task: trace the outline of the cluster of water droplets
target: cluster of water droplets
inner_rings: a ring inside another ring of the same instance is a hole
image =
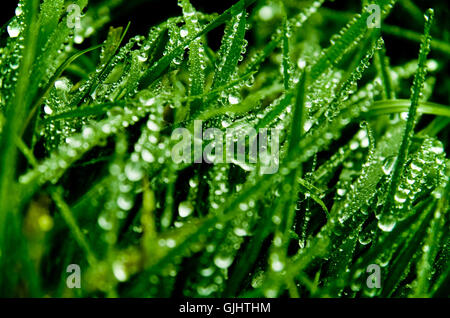
[[[365,129],[360,131],[357,135],[358,141],[366,147],[370,145],[367,159],[360,168],[353,164],[344,169],[342,173],[347,172],[347,176],[343,176],[342,182],[338,182],[336,196],[340,196],[344,198],[337,201],[338,210],[332,215],[336,215],[339,224],[336,223],[336,234],[340,235],[343,226],[355,225],[359,226],[368,214],[368,210],[376,193],[371,187],[377,184],[370,184],[371,171],[378,160],[375,150],[374,140],[371,132],[366,123],[361,124]],[[356,173],[355,169],[359,170],[357,179],[353,182],[351,181]],[[349,148],[352,149],[352,143]]]
[[[18,5],[15,11],[15,15],[8,24],[6,28],[9,37],[5,46],[0,49],[0,71],[1,75],[0,82],[0,109],[4,108],[12,97],[13,93],[13,89],[17,80],[19,67],[23,56],[23,50],[25,49],[24,42],[24,28],[26,27],[24,19],[24,5],[23,1],[19,1]]]
[[[337,114],[342,103],[348,100],[349,96],[353,95],[357,90],[357,83],[361,78],[365,70],[370,67],[370,62],[372,58],[376,51],[382,49],[385,42],[380,37],[352,72],[349,79],[345,82],[332,103],[330,105],[325,111],[325,116],[328,120],[332,120]]]
[[[190,294],[200,296],[208,296],[217,295],[224,291],[224,282],[228,279],[229,269],[236,259],[245,237],[251,235],[251,229],[254,225],[257,219],[256,202],[250,198],[241,202],[238,207],[239,211],[234,219],[228,224],[217,222],[214,228],[215,234],[207,244],[204,252],[199,260],[199,275],[192,277],[195,282],[193,289]],[[228,171],[224,165],[213,166],[211,175],[215,175],[214,182],[208,182],[209,186],[209,197],[223,197],[221,198],[229,197],[228,191],[224,184],[229,180],[224,173]]]
[[[412,155],[405,168],[398,187],[394,195],[393,205],[388,214],[382,215],[377,215],[379,227],[385,231],[391,231],[396,223],[408,217],[413,210],[412,208],[417,198],[433,191],[441,182],[445,177],[445,155],[442,143],[436,139],[432,138],[426,138],[421,144],[418,150]],[[383,168],[383,172],[387,175],[391,175],[395,160],[387,160]]]
[[[24,6],[23,1],[19,1],[18,5],[15,10],[15,15],[12,19],[7,26],[7,32],[10,38],[17,38],[22,32],[24,30],[23,15]]]
[[[179,27],[177,24],[171,23],[168,26],[168,34],[169,38],[165,50],[164,55],[175,50],[185,41],[186,37],[188,37],[189,33],[188,29],[185,27]],[[185,51],[183,49],[171,62],[171,67],[176,68],[182,63],[184,59],[184,55]]]
[[[65,143],[60,145],[56,150],[51,153],[49,157],[39,164],[37,168],[29,171],[20,177],[19,182],[26,184],[36,180],[40,185],[48,181],[55,183],[72,163],[76,161],[83,155],[94,147],[105,143],[107,138],[112,135],[117,133],[134,124],[149,112],[153,105],[160,104],[154,102],[146,104],[132,104],[119,109],[114,113],[110,113],[106,119],[96,122],[91,122],[81,128],[81,131],[65,139]]]
[[[125,158],[128,149],[128,145],[124,136],[119,134],[116,143],[115,159],[109,164],[109,174],[111,177],[107,186],[108,188],[108,198],[104,204],[104,208],[98,217],[97,223],[101,229],[105,231],[104,239],[111,247],[115,244],[117,237],[118,223],[126,217],[127,213],[134,205],[134,199],[133,188],[126,178],[126,171]]]
[[[199,180],[198,176],[192,176],[194,177],[190,178],[188,183],[189,185],[189,190],[188,195],[186,199],[179,203],[178,208],[179,221],[175,223],[175,226],[181,226],[185,220],[192,216],[194,211],[195,201],[197,200],[197,196],[199,187]]]
[[[53,116],[58,115],[73,109],[70,105],[70,91],[73,86],[72,82],[67,77],[62,77],[56,80],[49,94],[44,103],[42,110],[43,117],[48,120]],[[41,133],[44,137],[46,150],[50,151],[65,143],[67,138],[71,136],[83,125],[88,122],[84,119],[75,118],[77,119],[50,120],[45,124],[44,129]]]
[[[207,65],[207,58],[202,38],[195,38],[189,45],[189,72],[190,74],[189,79],[190,95],[198,95],[202,93],[205,83],[205,72]],[[180,31],[181,38],[188,38],[189,35],[198,34],[201,30],[199,19],[199,15],[189,1],[178,1],[178,5],[182,7],[185,24]],[[191,114],[195,112],[199,106],[198,102],[192,106]]]
[[[139,79],[143,75],[144,67],[139,60],[142,55],[143,42],[146,38],[142,36],[135,36],[129,40],[129,42],[121,48],[117,54],[113,56],[109,62],[107,59],[97,67],[96,71],[91,75],[90,79],[97,83],[93,90],[91,86],[87,81],[91,99],[98,103],[114,101],[124,97],[131,98],[136,94]]]
[[[208,181],[209,187],[209,205],[212,213],[217,213],[225,202],[229,195],[228,175],[230,168],[230,166],[226,164],[217,164],[212,167],[209,173]]]

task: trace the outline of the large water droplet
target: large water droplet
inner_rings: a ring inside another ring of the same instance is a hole
[[[385,175],[389,175],[391,173],[395,163],[396,159],[395,157],[391,157],[387,159],[386,160],[382,168],[383,171]]]
[[[7,27],[7,31],[10,37],[13,38],[18,37],[21,31],[21,29],[19,23],[15,20],[13,20]]]
[[[187,29],[183,28],[180,30],[180,35],[182,38],[187,37],[189,33]]]
[[[222,269],[226,269],[232,264],[233,260],[234,259],[230,256],[217,255],[214,259],[214,264],[218,267]]]
[[[228,98],[229,103],[233,105],[238,104],[240,100],[239,99],[238,97],[232,95],[231,94]]]
[[[141,180],[143,176],[143,173],[141,168],[139,164],[138,163],[130,162],[125,167],[125,173],[128,179],[135,182]]]
[[[126,211],[130,210],[133,206],[134,201],[133,200],[131,196],[127,194],[120,194],[117,200],[117,204],[121,209]]]
[[[190,216],[193,211],[193,207],[190,201],[184,201],[179,204],[178,211],[179,215],[184,218]]]
[[[121,282],[123,282],[127,280],[128,276],[126,269],[123,263],[119,261],[115,261],[113,264],[113,273],[117,280]]]
[[[387,232],[391,232],[394,228],[396,224],[395,220],[389,219],[386,220],[382,219],[378,221],[378,226],[382,231]]]

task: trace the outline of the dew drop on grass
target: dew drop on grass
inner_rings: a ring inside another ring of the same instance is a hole
[[[147,128],[151,131],[152,131],[156,132],[160,130],[159,126],[154,122],[151,120],[150,119],[147,123]]]
[[[84,37],[82,35],[78,34],[76,34],[74,38],[74,42],[77,44],[79,44],[83,43],[84,39]]]
[[[155,98],[153,97],[147,97],[141,96],[139,99],[139,100],[142,104],[146,106],[150,106],[154,104],[155,102]]]
[[[214,269],[211,267],[207,267],[209,268],[205,268],[200,271],[201,276],[205,277],[209,277],[214,273]]]
[[[143,176],[143,172],[141,167],[140,167],[139,163],[131,162],[129,162],[125,167],[125,173],[128,179],[131,181],[135,182],[141,180]]]
[[[297,62],[297,64],[300,69],[304,69],[306,66],[306,61],[304,59],[300,58],[299,58]],[[311,106],[311,102],[307,102],[309,103],[309,107],[305,105],[308,108],[312,107]]]
[[[134,202],[133,198],[130,195],[126,194],[120,194],[117,199],[117,204],[119,208],[126,211],[130,210],[133,206]]]
[[[402,192],[397,192],[394,196],[394,200],[398,203],[404,203],[407,199],[407,195]]]
[[[191,178],[189,181],[189,186],[192,188],[196,188],[198,185],[198,180],[194,179],[196,178]]]
[[[113,273],[117,280],[121,282],[123,282],[127,280],[128,276],[126,269],[124,265],[121,261],[115,261],[113,264]]]
[[[229,103],[233,105],[235,105],[239,103],[240,101],[238,97],[232,95],[231,94],[228,98]]]
[[[176,245],[176,241],[174,239],[170,238],[169,237],[166,241],[166,246],[170,248],[174,248]]]
[[[385,175],[390,175],[394,166],[396,159],[397,158],[391,157],[387,159],[386,160],[382,168],[383,171]]]
[[[186,28],[182,28],[180,31],[180,36],[183,38],[187,37],[189,33],[189,32]]]
[[[279,272],[283,270],[284,268],[284,263],[282,262],[278,259],[273,259],[271,263],[271,267],[274,272]]]
[[[52,108],[48,105],[45,105],[44,108],[44,113],[48,115],[51,115],[53,112]]]
[[[247,231],[245,230],[247,229],[236,227],[234,230],[234,234],[240,237],[243,237],[248,235]]]
[[[183,218],[187,217],[192,214],[193,210],[193,207],[190,201],[184,201],[179,204],[178,211],[179,215]]]
[[[103,230],[107,230],[107,231],[112,229],[113,225],[111,221],[103,214],[98,218],[98,224]]]
[[[11,62],[10,66],[12,70],[18,69],[19,65],[19,61],[17,60],[12,62]]]
[[[277,290],[270,288],[264,290],[264,295],[268,298],[274,298],[276,297],[278,293],[277,294]]]
[[[370,243],[371,241],[371,239],[369,235],[363,235],[358,238],[359,243],[362,245],[366,245]]]
[[[82,134],[83,138],[88,139],[92,138],[94,135],[94,129],[90,127],[86,127],[82,130]]]
[[[217,290],[217,286],[215,285],[205,286],[207,287],[203,286],[199,285],[201,286],[197,286],[197,292],[200,296],[205,297],[210,296],[213,292]]]
[[[15,38],[18,37],[21,32],[21,28],[19,23],[15,18],[7,27],[7,31],[9,35],[11,38]]]
[[[150,163],[154,162],[155,160],[155,159],[151,152],[147,149],[143,149],[141,153],[142,159],[147,162]]]
[[[394,228],[396,224],[396,221],[392,219],[383,219],[383,218],[378,221],[378,226],[382,231],[387,232],[391,232]]]
[[[248,205],[245,203],[241,203],[240,202],[239,207],[242,211],[247,211],[248,209]]]
[[[232,257],[227,255],[227,256],[222,255],[218,254],[220,255],[216,255],[214,259],[214,263],[217,267],[222,269],[226,269],[232,264],[233,260],[233,258]]]
[[[268,21],[272,19],[274,16],[274,11],[272,7],[268,5],[266,5],[260,8],[258,14],[260,19],[264,21]]]
[[[148,57],[146,53],[141,53],[143,54],[138,54],[137,57],[138,61],[142,63],[147,61]]]
[[[313,121],[309,120],[306,120],[304,124],[304,127],[303,128],[305,132],[308,132],[311,128],[313,125]]]
[[[70,88],[70,83],[68,79],[66,78],[61,78],[57,80],[56,80],[54,84],[55,88],[59,90],[66,91],[68,91]]]
[[[15,10],[15,14],[16,16],[20,16],[23,12],[22,6],[20,3]]]

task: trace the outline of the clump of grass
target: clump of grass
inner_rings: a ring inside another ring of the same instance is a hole
[[[2,29],[0,93],[0,296],[213,297],[280,297],[448,297],[449,268],[448,263],[449,162],[446,157],[450,108],[431,101],[436,77],[449,79],[442,66],[448,63],[449,50],[444,41],[431,38],[434,13],[430,8],[417,23],[424,24],[423,36],[406,32],[406,39],[420,42],[416,60],[392,66],[383,40],[384,20],[398,4],[393,0],[379,0],[382,29],[368,28],[368,1],[363,1],[362,11],[347,20],[348,13],[324,8],[324,1],[240,0],[222,14],[202,14],[187,0],[178,1],[181,14],[151,28],[145,35],[130,36],[127,27],[110,27],[103,42],[88,39],[106,28],[110,21],[105,12],[120,8],[122,1],[101,1],[90,5],[87,1],[33,0],[19,2],[15,15]],[[262,174],[262,163],[251,164],[235,158],[232,163],[177,163],[170,157],[176,144],[170,135],[177,128],[194,129],[196,119],[212,129],[238,128],[244,136],[250,129],[277,128],[280,132],[279,170],[272,174]],[[67,265],[76,263],[82,270],[80,289],[66,287]],[[219,50],[210,47],[210,32],[225,25]],[[77,28],[68,6],[74,4],[84,13]],[[343,29],[331,33],[325,23],[337,24],[345,18]],[[367,270],[379,265],[380,273],[375,279]],[[427,59],[431,48],[439,51],[438,59]],[[405,7],[415,13],[419,10],[410,0]],[[403,35],[391,25],[386,34]]]

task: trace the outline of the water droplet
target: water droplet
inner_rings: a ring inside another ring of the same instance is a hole
[[[129,162],[125,167],[125,173],[128,179],[135,182],[141,180],[143,176],[143,172],[139,164],[134,162]]]
[[[189,33],[187,29],[183,28],[180,30],[180,36],[183,38],[187,36],[188,36]]]
[[[123,282],[127,280],[128,276],[126,270],[126,269],[123,263],[119,261],[115,261],[113,264],[113,271],[114,275],[118,281]]]
[[[399,203],[404,203],[406,201],[407,197],[407,195],[406,195],[401,192],[394,194],[394,200]]]
[[[277,290],[270,288],[265,290],[264,291],[264,295],[268,298],[274,298],[276,297],[278,293]]]
[[[190,201],[184,201],[179,204],[178,211],[179,215],[184,218],[190,216],[194,209]]]
[[[56,80],[54,84],[55,88],[61,90],[65,91],[69,91],[70,89],[70,83],[68,79],[66,78],[61,78],[57,80]]]
[[[284,264],[279,260],[274,260],[271,264],[272,270],[276,272],[279,272],[283,270],[284,268]]]
[[[155,131],[156,132],[160,130],[159,126],[154,122],[150,120],[147,123],[147,128],[152,131]]]
[[[133,206],[134,202],[133,198],[130,195],[126,194],[120,194],[117,200],[117,204],[121,209],[126,211],[130,210]]]
[[[233,260],[233,258],[229,256],[217,255],[214,259],[214,264],[218,267],[222,269],[226,269],[232,264]]]
[[[385,220],[382,219],[378,221],[378,226],[382,231],[387,232],[391,232],[394,228],[396,224],[395,220],[389,220],[391,219]]]
[[[21,31],[21,29],[19,23],[15,20],[13,20],[7,27],[7,31],[10,37],[13,38],[18,37]]]
[[[200,271],[200,274],[204,277],[208,277],[212,275],[214,271],[212,267],[207,267],[209,268],[205,268]]]
[[[228,98],[229,103],[233,105],[238,104],[240,101],[238,97],[232,95],[231,94]]]
[[[385,175],[389,175],[391,173],[395,163],[396,159],[395,157],[391,157],[387,159],[386,160],[382,168],[383,171]]]
[[[301,69],[305,68],[306,66],[306,61],[301,58],[299,58],[297,62],[298,67]],[[306,108],[310,108],[311,106],[311,102],[309,102],[310,106]]]
[[[241,228],[236,228],[235,227],[234,232],[237,236],[243,237],[248,235],[247,231],[245,229]]]
[[[261,20],[266,21],[267,21],[271,20],[274,16],[274,11],[272,7],[267,5],[266,5],[262,7],[261,8],[258,13]]]
[[[365,245],[369,244],[371,241],[371,239],[369,235],[363,235],[358,238],[360,244]]]
[[[20,16],[23,12],[22,6],[20,5],[19,4],[15,10],[15,14],[16,16]]]
[[[45,105],[44,108],[44,110],[45,114],[50,115],[54,112],[53,111],[49,105]]]
[[[169,237],[166,241],[166,246],[170,248],[174,248],[176,245],[176,241],[174,239],[170,238]]]
[[[144,53],[137,55],[137,57],[138,61],[143,63],[143,62],[147,61],[148,57],[145,53]]]
[[[78,34],[76,34],[74,38],[74,42],[77,44],[81,44],[84,40],[84,37],[82,35]]]
[[[98,220],[98,223],[100,227],[104,230],[111,230],[113,226],[112,222],[111,222],[107,219],[105,215],[101,215]]]
[[[90,139],[94,134],[94,130],[90,127],[86,127],[82,130],[82,134],[83,138],[88,139]]]
[[[139,99],[140,102],[145,106],[150,106],[154,104],[155,100],[155,98],[153,97],[145,98],[147,97],[141,96]]]
[[[149,163],[155,162],[154,161],[155,159],[151,152],[147,149],[144,149],[141,154],[143,160]]]

